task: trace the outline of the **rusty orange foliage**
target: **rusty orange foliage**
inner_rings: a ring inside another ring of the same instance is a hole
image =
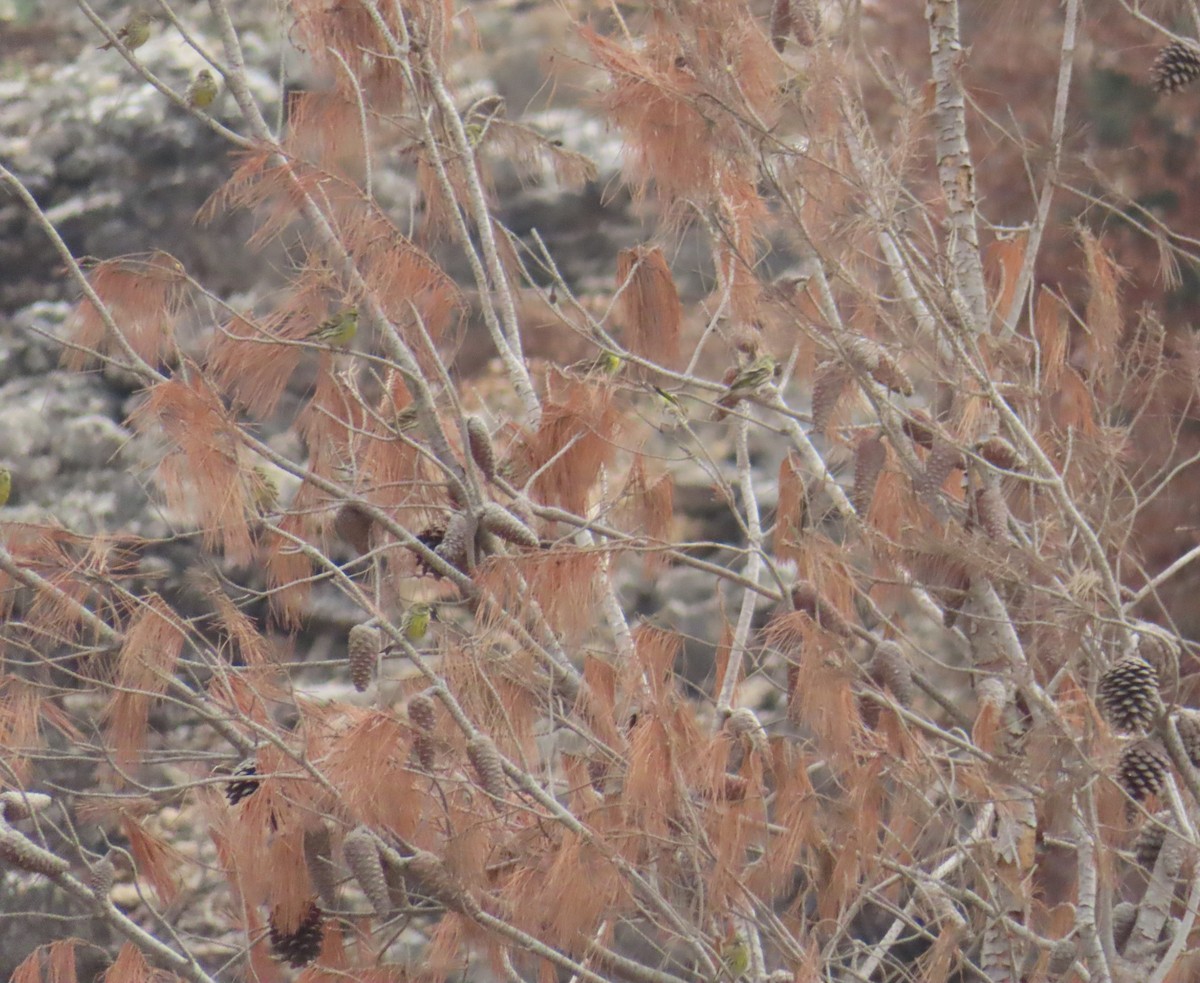
[[[267,415],[274,411],[303,354],[299,347],[286,343],[307,336],[317,322],[293,309],[280,310],[258,322],[245,317],[237,317],[221,327],[212,337],[205,365],[214,382],[240,406],[257,415]]]
[[[154,983],[157,973],[149,964],[136,946],[130,942],[126,942],[121,947],[116,958],[103,975],[103,983]]]
[[[175,873],[187,860],[169,845],[163,837],[153,834],[141,823],[129,815],[124,815],[121,824],[122,831],[128,839],[130,852],[134,860],[139,877],[144,878],[164,905],[170,905],[179,891]]]
[[[1078,362],[1088,371],[1104,378],[1113,368],[1117,354],[1117,346],[1124,332],[1124,324],[1119,295],[1119,285],[1125,274],[1097,238],[1087,228],[1081,228],[1080,235],[1087,263],[1087,277],[1089,296],[1086,311],[1086,333],[1080,343],[1085,353]]]
[[[101,262],[88,274],[88,282],[112,317],[124,341],[137,356],[154,368],[177,357],[175,332],[187,293],[188,279],[180,262],[168,253],[157,251],[150,254],[127,256]],[[64,347],[62,362],[70,370],[80,370],[90,363],[92,352],[120,357],[125,356],[120,340],[112,336],[92,302],[84,298],[77,309],[70,340],[81,348]]]
[[[27,788],[32,776],[31,756],[42,746],[39,731],[39,705],[41,701],[38,691],[10,674],[0,687],[0,758],[4,763],[4,775],[0,784],[21,789]]]
[[[525,433],[523,443],[513,452],[525,476],[537,475],[533,482],[533,491],[540,501],[580,513],[586,512],[588,499],[601,467],[609,463],[615,451],[613,440],[619,421],[611,388],[585,381],[562,378],[559,388],[547,394],[539,427],[534,433]]]
[[[678,356],[682,321],[682,306],[671,272],[661,248],[640,246],[621,251],[617,260],[617,287],[621,289],[620,300],[627,328],[626,343],[630,351],[669,367],[673,366]]]
[[[117,658],[114,684],[115,694],[105,713],[109,737],[116,752],[117,761],[124,766],[132,764],[140,754],[144,740],[150,707],[156,698],[167,691],[185,641],[185,634],[175,614],[159,596],[150,594],[138,612],[128,630]]]
[[[241,466],[239,430],[219,398],[200,374],[194,373],[185,378],[171,378],[150,388],[145,402],[131,415],[131,422],[143,434],[159,431],[168,444],[166,453],[158,465],[157,476],[169,506],[197,518],[205,545],[216,552],[223,549],[233,562],[248,562],[253,551],[248,519],[254,514],[252,471]]]

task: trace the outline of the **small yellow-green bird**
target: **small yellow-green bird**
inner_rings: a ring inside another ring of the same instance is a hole
[[[11,493],[12,485],[12,476],[10,470],[7,468],[0,467],[0,506],[5,505],[8,501]]]
[[[218,95],[219,87],[211,71],[207,69],[200,69],[187,88],[186,97],[189,106],[202,109],[210,106]]]
[[[338,347],[348,345],[354,338],[357,332],[358,322],[358,312],[354,306],[343,310],[322,322],[313,336],[314,340]]]
[[[750,950],[745,938],[740,934],[736,934],[723,944],[720,954],[722,975],[727,980],[736,981],[745,975],[750,966]]]
[[[568,366],[568,370],[579,375],[586,375],[601,374],[609,376],[615,376],[620,372],[623,366],[623,361],[618,354],[604,348],[596,357],[579,361]]]
[[[146,11],[135,11],[123,27],[116,32],[117,39],[129,50],[134,50],[145,44],[149,39],[154,16]],[[109,41],[99,47],[99,50],[107,50],[113,47],[113,42]]]
[[[772,379],[775,373],[777,364],[773,356],[769,354],[762,354],[736,373],[728,385],[729,394],[743,394],[755,391]]]
[[[427,633],[432,614],[432,608],[429,604],[417,603],[410,606],[402,619],[401,628],[407,638],[412,642],[420,641]]]

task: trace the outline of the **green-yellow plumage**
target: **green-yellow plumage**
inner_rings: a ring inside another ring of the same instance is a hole
[[[403,618],[401,628],[407,638],[411,641],[420,641],[427,633],[432,614],[432,608],[429,604],[417,603],[410,606]]]
[[[620,372],[623,366],[623,361],[617,353],[604,349],[596,357],[579,361],[568,366],[568,371],[582,375],[600,374],[610,376],[615,376]]]
[[[138,11],[133,13],[125,25],[116,32],[117,39],[129,50],[134,50],[145,44],[150,36],[152,23],[154,19],[153,15],[144,11]],[[99,46],[99,50],[107,50],[113,47],[113,42],[109,41],[103,45]]]
[[[207,69],[200,69],[187,89],[186,97],[189,105],[195,108],[207,108],[214,102],[219,91],[218,85],[211,71]]]
[[[773,378],[776,368],[776,360],[769,354],[764,354],[759,356],[739,371],[729,384],[728,391],[732,393],[747,393],[755,391]]]
[[[722,946],[721,953],[722,974],[725,979],[732,981],[736,981],[745,975],[750,966],[750,954],[749,947],[745,939],[739,934],[730,939]]]
[[[358,313],[356,308],[350,307],[339,312],[321,323],[314,336],[314,340],[337,347],[348,345],[356,336],[358,325]]]
[[[9,468],[0,468],[0,506],[5,505],[8,501],[11,493],[12,485],[12,476]]]

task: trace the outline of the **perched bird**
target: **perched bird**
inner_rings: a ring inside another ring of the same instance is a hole
[[[254,465],[251,483],[252,497],[257,508],[264,513],[274,511],[279,502],[280,493],[278,483],[263,465]]]
[[[762,354],[737,372],[728,384],[728,394],[746,394],[756,391],[768,382],[773,379],[777,366],[776,360],[769,354]]]
[[[408,608],[401,622],[401,628],[407,639],[414,642],[419,641],[426,635],[431,618],[433,609],[429,604],[421,603],[415,603]]]
[[[207,69],[200,69],[189,85],[186,92],[186,98],[189,105],[194,108],[207,108],[214,102],[219,91],[218,85],[211,71]]]
[[[128,50],[134,50],[145,44],[149,39],[154,16],[146,11],[135,11],[130,17],[126,24],[115,33],[117,38]],[[99,47],[99,50],[107,50],[113,47],[113,42],[109,41]]]
[[[322,322],[313,336],[314,340],[338,347],[348,345],[354,338],[357,332],[358,322],[358,312],[354,306],[343,310]]]
[[[766,353],[760,355],[739,369],[731,368],[727,371],[725,378],[727,389],[717,402],[719,408],[716,419],[722,419],[725,415],[724,411],[737,405],[742,398],[753,393],[772,380],[778,368],[778,364],[772,355]]]
[[[665,426],[675,428],[687,421],[688,416],[687,411],[677,396],[669,391],[658,386],[652,386],[652,391],[656,394],[659,407]]]
[[[573,374],[589,376],[595,374],[614,376],[619,373],[623,365],[623,361],[618,354],[604,348],[596,357],[575,362],[568,366],[567,370]]]
[[[727,980],[736,981],[745,975],[750,966],[750,954],[749,947],[744,937],[740,934],[736,934],[723,944],[720,954],[722,975]]]
[[[12,485],[12,476],[10,470],[7,468],[0,467],[0,506],[5,505],[8,501],[11,493]]]

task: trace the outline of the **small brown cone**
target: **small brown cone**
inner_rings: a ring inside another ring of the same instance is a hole
[[[505,792],[504,772],[501,758],[493,741],[485,735],[479,734],[472,738],[466,746],[467,756],[477,775],[481,787],[494,798],[503,799]]]
[[[336,908],[338,900],[338,882],[337,873],[332,862],[332,839],[328,827],[322,822],[318,825],[303,832],[303,853],[310,880],[318,894],[320,901],[330,908]]]
[[[866,517],[872,503],[878,478],[887,460],[887,449],[879,434],[869,434],[859,441],[855,452],[854,481],[852,496],[852,503],[860,517]]]
[[[1023,471],[1027,466],[1025,460],[1011,443],[1003,437],[996,435],[992,435],[977,442],[974,447],[974,452],[990,464],[1003,470],[1014,471]]]
[[[1109,720],[1119,729],[1127,731],[1145,730],[1153,720],[1160,705],[1157,673],[1149,663],[1137,656],[1123,658],[1105,672],[1101,678],[1098,690],[1099,701]]]
[[[360,555],[370,552],[370,542],[373,519],[362,507],[354,503],[345,503],[339,507],[335,515],[334,530],[338,537],[354,549]]]
[[[851,374],[845,366],[836,361],[829,361],[817,366],[815,371],[811,401],[811,410],[814,430],[824,432],[828,427],[851,378]]]
[[[225,795],[230,805],[235,806],[258,789],[260,782],[257,776],[256,761],[252,756],[239,764],[225,788]]]
[[[915,490],[920,498],[926,501],[936,501],[946,480],[955,468],[962,468],[964,463],[961,451],[953,443],[935,437],[934,445],[927,457],[924,470],[914,481]]]
[[[771,13],[770,28],[771,42],[776,51],[782,53],[792,29],[792,0],[774,0]]]
[[[799,44],[806,47],[812,46],[815,42],[821,27],[821,16],[817,0],[797,0],[797,16],[793,16],[793,34]]]
[[[466,428],[471,456],[483,476],[488,480],[492,480],[496,477],[497,469],[497,461],[494,447],[486,426],[478,416],[469,416],[466,421]]]
[[[479,514],[480,524],[484,529],[513,544],[528,548],[536,548],[540,545],[537,535],[514,515],[498,503],[486,503]]]
[[[1077,942],[1073,939],[1063,939],[1056,942],[1050,951],[1047,967],[1047,972],[1051,978],[1061,977],[1069,971],[1077,958]]]
[[[1135,802],[1141,802],[1161,789],[1170,768],[1170,761],[1164,749],[1151,740],[1141,740],[1126,746],[1120,756],[1117,773],[1118,783]]]
[[[419,850],[405,861],[405,872],[410,883],[416,886],[424,893],[451,910],[462,913],[469,911],[471,904],[465,893],[438,857],[427,851]]]
[[[1131,934],[1137,918],[1138,908],[1133,902],[1124,901],[1113,906],[1111,917],[1113,931],[1114,945],[1118,951],[1122,951]]]
[[[902,422],[902,430],[914,444],[922,447],[927,450],[932,449],[934,442],[934,433],[932,421],[928,414],[919,408],[912,408]]]
[[[87,875],[86,882],[89,889],[98,901],[106,901],[110,895],[115,879],[115,867],[110,852],[106,854],[90,866]]]
[[[793,586],[791,593],[792,604],[794,609],[808,614],[812,620],[824,629],[838,635],[848,638],[854,634],[851,626],[836,608],[822,597],[812,584],[802,582]]]
[[[323,915],[314,900],[309,902],[308,906],[295,930],[288,932],[280,928],[276,917],[277,913],[273,911],[269,920],[269,934],[271,949],[276,957],[297,968],[312,962],[320,953],[323,937]]]
[[[427,733],[432,733],[436,724],[436,706],[432,698],[423,693],[419,693],[410,698],[407,708],[409,719],[418,730]]]
[[[466,571],[468,559],[468,539],[473,533],[474,526],[470,517],[465,513],[456,513],[449,522],[440,543],[435,551],[438,556],[450,565],[461,571]]]
[[[1153,91],[1161,93],[1172,93],[1184,87],[1200,77],[1200,52],[1188,45],[1177,42],[1172,42],[1159,50],[1150,70]]]
[[[377,916],[382,919],[389,917],[392,910],[392,902],[382,861],[377,844],[369,832],[360,826],[348,833],[343,843],[343,853],[347,866],[362,889]]]
[[[1200,768],[1200,711],[1188,708],[1180,710],[1176,716],[1176,724],[1181,742],[1186,753],[1193,766]]]
[[[1155,814],[1154,821],[1146,821],[1137,834],[1132,848],[1139,866],[1148,871],[1152,871],[1168,832],[1168,827],[1173,827],[1172,813],[1168,810],[1162,810]]]
[[[356,691],[362,692],[369,688],[376,672],[381,643],[381,636],[378,628],[367,623],[354,625],[350,630],[347,645],[347,655],[350,677]]]
[[[915,700],[916,688],[913,682],[911,666],[901,646],[893,640],[882,640],[876,644],[869,671],[872,679],[879,685],[887,688],[901,706],[910,707]]]
[[[993,542],[1006,542],[1008,538],[1008,520],[1009,514],[1006,501],[998,483],[991,482],[975,490],[976,512],[980,525]]]

